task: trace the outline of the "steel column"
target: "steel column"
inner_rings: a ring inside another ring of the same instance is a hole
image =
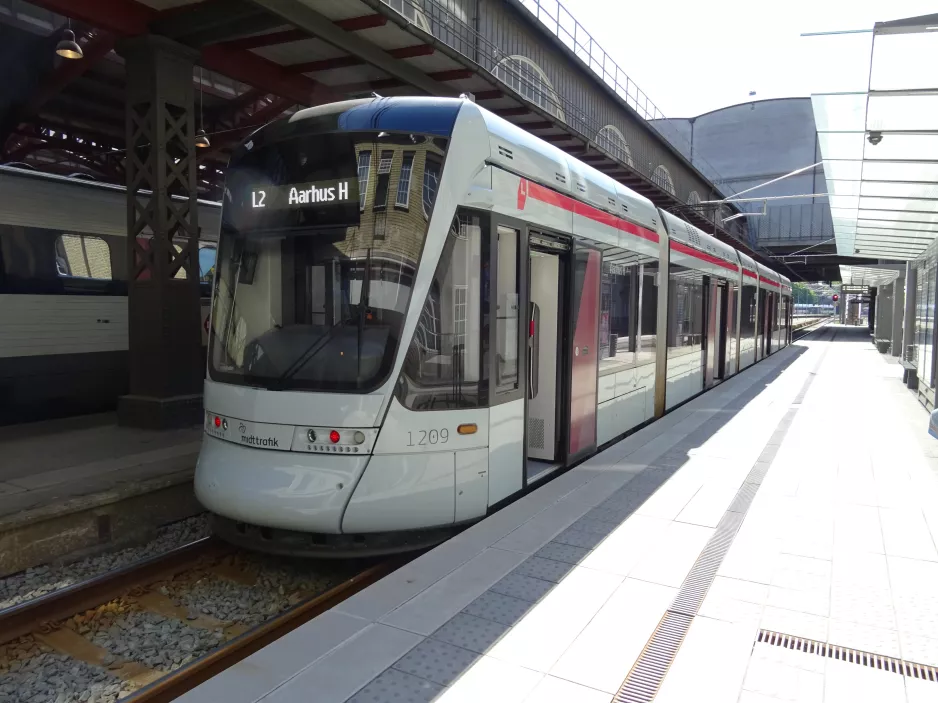
[[[204,374],[201,347],[198,247],[199,235],[196,180],[197,174],[192,73],[198,53],[161,37],[147,35],[120,42],[119,50],[126,62],[127,84],[126,106],[127,246],[130,394],[119,399],[118,420],[123,425],[152,428],[178,427],[201,421],[201,387]]]
[[[903,331],[903,320],[904,304],[905,282],[904,277],[900,276],[894,283],[893,290],[893,304],[891,333],[890,334],[892,343],[891,350],[891,355],[901,357],[903,353],[904,338]]]
[[[907,262],[905,280],[906,284],[905,293],[903,323],[903,354],[902,358],[907,361],[912,361],[912,351],[914,343],[915,318],[916,276],[917,272],[911,262]]]

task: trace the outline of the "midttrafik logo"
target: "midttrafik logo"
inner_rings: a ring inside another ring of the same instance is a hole
[[[277,438],[269,437],[260,437],[253,435],[244,435],[242,434],[240,438],[240,442],[254,446],[268,447],[275,448],[279,448],[279,441]]]

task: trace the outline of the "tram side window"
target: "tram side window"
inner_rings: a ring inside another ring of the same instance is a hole
[[[57,239],[55,245],[56,269],[60,277],[80,278],[98,280],[112,280],[112,273],[109,246],[105,240],[99,237],[86,235],[62,234]]]
[[[398,399],[405,407],[415,410],[429,410],[479,407],[487,405],[487,315],[488,299],[482,264],[487,247],[488,233],[488,217],[483,215],[461,210],[454,219],[435,274],[404,361],[401,377],[396,390]]]
[[[692,269],[677,265],[671,265],[669,273],[670,282],[669,293],[668,338],[669,356],[677,356],[702,350],[703,324],[703,285],[702,274]]]
[[[751,339],[755,337],[756,315],[756,287],[748,285],[743,285],[741,295],[740,339]]]
[[[636,362],[640,364],[656,362],[657,336],[658,332],[657,327],[659,281],[659,266],[657,262],[650,259],[641,266],[641,280],[640,295],[641,299],[640,330],[637,341]]]
[[[613,261],[603,261],[602,273],[599,351],[599,375],[613,373],[632,364],[635,360],[636,343],[635,304],[638,282],[638,265],[629,261],[623,262],[615,260],[616,253]]]
[[[518,255],[519,231],[499,225],[497,232],[496,328],[495,343],[495,393],[507,393],[519,389],[519,361],[518,352],[519,306]]]

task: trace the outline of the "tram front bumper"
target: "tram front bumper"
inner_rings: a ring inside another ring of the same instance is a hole
[[[195,494],[201,504],[211,512],[237,522],[296,531],[332,534],[341,533],[341,520],[344,509],[369,460],[369,456],[331,455],[257,449],[218,439],[205,434],[195,473]]]

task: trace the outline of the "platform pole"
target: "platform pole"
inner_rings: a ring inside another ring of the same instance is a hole
[[[914,343],[915,308],[916,278],[917,272],[910,262],[906,264],[906,274],[905,279],[906,283],[905,294],[903,322],[903,359],[907,361],[912,361],[909,349]]]
[[[903,330],[904,297],[905,283],[904,276],[901,276],[894,281],[891,339],[891,355],[901,357],[904,343]]]
[[[127,88],[126,101],[127,254],[129,353],[129,394],[119,399],[118,418],[121,425],[159,429],[199,424],[201,416],[201,391],[204,374],[201,349],[198,241],[197,173],[192,75],[197,52],[162,37],[145,35],[121,42],[117,48],[126,61]]]

